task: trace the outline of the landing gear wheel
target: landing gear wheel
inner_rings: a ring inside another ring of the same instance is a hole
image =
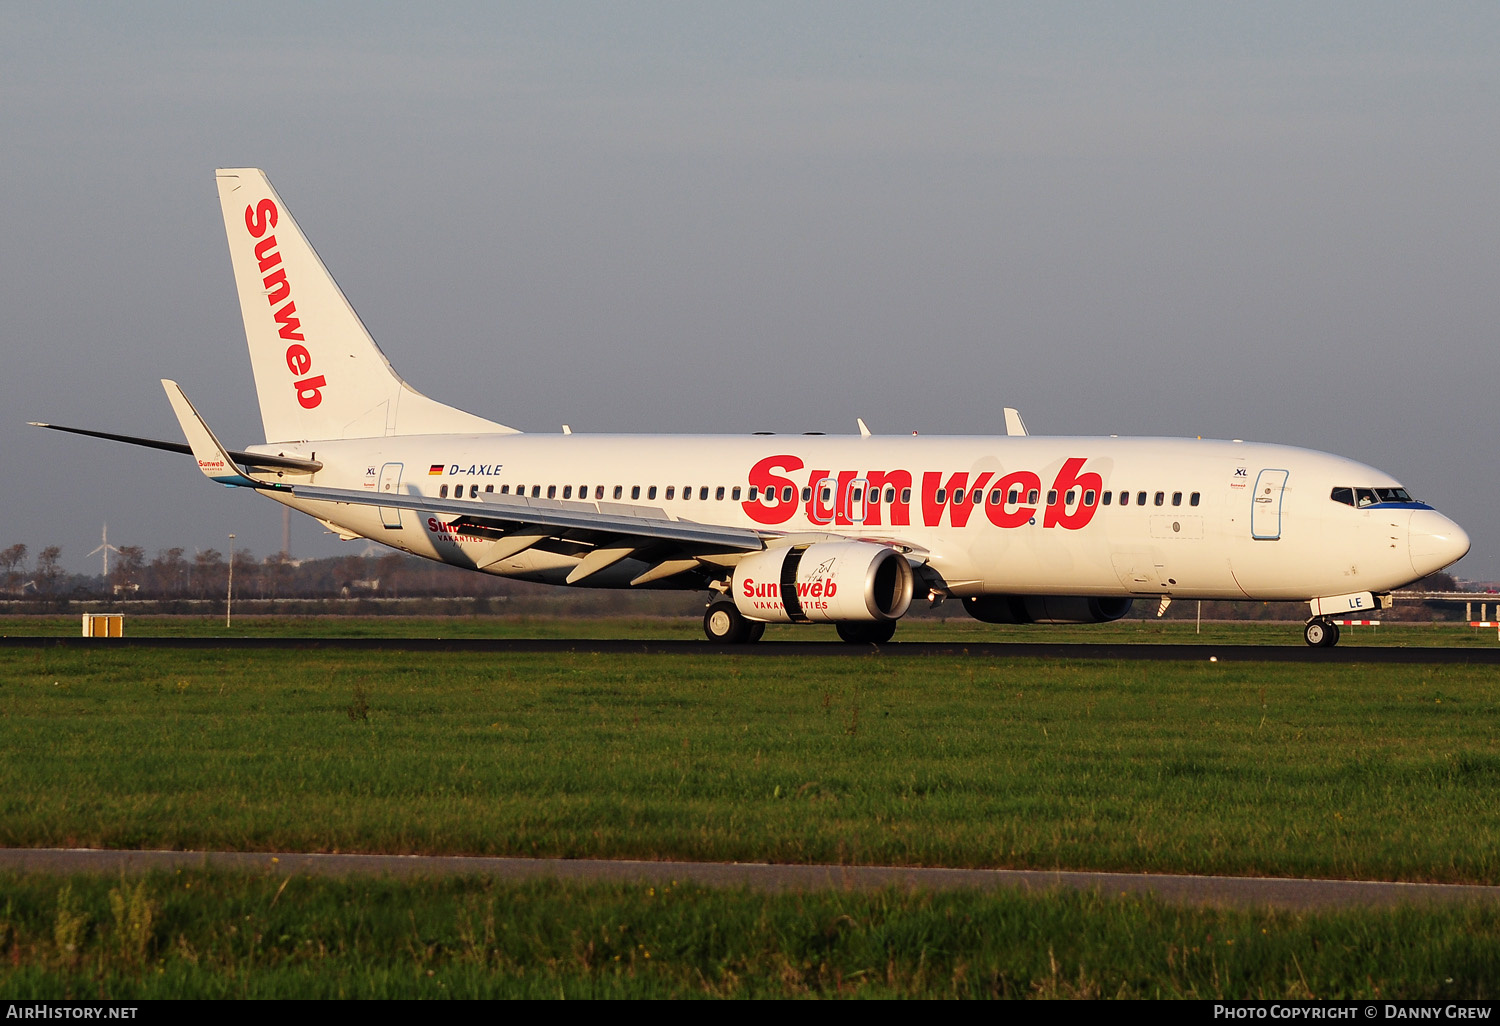
[[[704,630],[709,641],[724,644],[740,644],[750,640],[751,623],[744,618],[732,602],[717,602],[709,606],[704,617]]]
[[[865,622],[840,622],[835,626],[840,639],[849,644],[882,644],[891,640],[896,629],[895,621],[869,623]]]
[[[747,625],[749,629],[746,641],[750,643],[755,643],[761,641],[765,633],[767,623],[760,621],[747,621]]]
[[[1339,627],[1329,619],[1317,618],[1307,622],[1304,629],[1304,635],[1307,645],[1314,647],[1332,647],[1337,644],[1339,637]]]

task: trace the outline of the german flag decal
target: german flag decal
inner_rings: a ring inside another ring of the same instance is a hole
[[[442,476],[444,469],[444,465],[440,464],[430,465],[429,476]]]

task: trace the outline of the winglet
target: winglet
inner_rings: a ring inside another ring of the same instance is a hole
[[[263,487],[260,483],[241,474],[237,465],[211,431],[175,381],[162,379],[164,388],[200,469],[210,479],[227,486]]]
[[[1026,436],[1028,432],[1017,409],[1005,407],[1004,414],[1007,436]]]

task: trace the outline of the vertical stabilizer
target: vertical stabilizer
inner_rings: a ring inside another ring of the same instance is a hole
[[[509,428],[437,402],[414,390],[394,371],[303,234],[261,169],[218,169],[217,182],[267,442],[440,433],[515,432]]]

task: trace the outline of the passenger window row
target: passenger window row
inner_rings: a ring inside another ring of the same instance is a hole
[[[1358,491],[1358,505],[1369,505],[1377,501],[1411,501],[1404,489],[1362,489],[1334,488],[1332,499],[1351,505],[1356,505],[1354,492]],[[990,506],[1029,504],[1034,506],[1040,502],[1040,490],[1011,488],[1008,493],[1001,489],[989,490],[987,499]],[[798,492],[791,486],[782,486],[779,495],[773,487],[761,491],[756,485],[748,488],[748,501],[763,501],[768,504],[793,502]],[[698,501],[709,501],[711,491],[715,501],[741,501],[742,489],[739,485],[726,490],[724,486],[697,486]],[[952,504],[970,503],[978,506],[986,500],[984,490],[956,488],[951,493]],[[870,503],[895,503],[897,492],[894,487],[886,487],[882,496],[881,489],[871,489],[868,498]],[[459,483],[452,487],[453,498],[464,498],[466,486],[469,498],[479,498],[480,485]],[[541,498],[544,486],[547,499],[559,498],[559,485],[531,485],[530,497]],[[1082,497],[1084,506],[1094,506],[1096,497],[1094,489],[1086,489]],[[615,501],[624,499],[625,486],[615,485],[608,490]],[[575,495],[574,485],[565,485],[560,488],[562,500],[572,500]],[[934,495],[937,504],[946,504],[950,497],[947,489],[939,488]],[[1147,506],[1151,492],[1135,492],[1135,505]],[[580,484],[575,492],[579,500],[590,499],[590,486]],[[1078,490],[1069,490],[1064,497],[1064,506],[1073,506],[1078,498]],[[1131,505],[1131,492],[1123,490],[1118,493],[1118,506]],[[607,486],[595,485],[592,498],[597,501],[605,499]],[[820,489],[820,502],[832,502],[832,487],[825,486]],[[1115,493],[1105,490],[1099,498],[1104,506],[1112,505]],[[694,499],[694,486],[684,486],[681,490],[682,501]],[[657,500],[658,487],[653,485],[644,489],[647,501]],[[677,496],[677,486],[665,486],[664,500],[674,500]],[[643,486],[630,487],[630,500],[637,501],[642,498]],[[1155,491],[1154,506],[1165,506],[1167,492]],[[909,504],[913,494],[909,487],[900,490],[900,502]],[[853,502],[865,501],[862,488],[853,488],[850,494]],[[1182,506],[1183,492],[1171,492],[1171,506]],[[801,488],[801,502],[812,501],[813,487]],[[1191,492],[1188,505],[1196,507],[1200,504],[1200,492]],[[1057,504],[1057,491],[1049,490],[1046,497],[1048,506]],[[450,485],[439,486],[438,498],[449,498]],[[527,485],[516,485],[514,495],[527,496]],[[511,494],[511,485],[501,485],[499,494]],[[487,493],[495,493],[495,485],[489,484],[482,489]],[[1388,493],[1402,498],[1384,498]]]
[[[1134,493],[1134,504],[1138,506],[1152,505],[1163,506],[1167,504],[1168,493],[1161,491],[1150,492],[1139,491]],[[1128,490],[1120,490],[1118,494],[1118,505],[1123,507],[1131,505],[1132,493]],[[1170,494],[1170,505],[1176,507],[1183,506],[1184,492],[1175,491]],[[1194,491],[1188,497],[1188,506],[1199,507],[1202,493]],[[1105,490],[1102,495],[1102,505],[1109,506],[1114,500],[1114,493]]]

